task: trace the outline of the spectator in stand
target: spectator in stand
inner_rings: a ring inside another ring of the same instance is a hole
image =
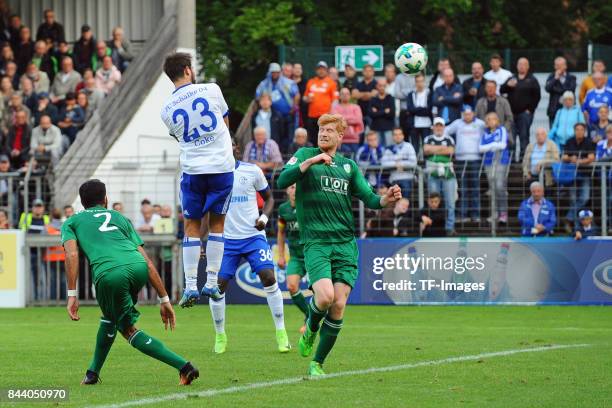
[[[45,161],[50,161],[54,167],[57,165],[63,152],[63,144],[61,131],[58,127],[52,124],[51,119],[48,115],[43,115],[40,119],[40,124],[32,130],[32,133],[30,145],[30,152],[38,162]]]
[[[19,228],[29,234],[43,234],[45,227],[50,221],[48,215],[45,215],[45,207],[44,202],[39,198],[35,198],[32,203],[31,212],[27,213],[23,213],[20,215]]]
[[[287,152],[289,142],[284,134],[284,120],[281,114],[272,109],[272,100],[270,95],[266,93],[262,93],[258,99],[259,109],[252,117],[251,125],[253,129],[258,127],[262,127],[266,130],[266,134],[270,136],[278,145],[282,153]]]
[[[37,108],[38,104],[38,96],[35,91],[33,86],[33,82],[26,76],[22,76],[20,80],[19,95],[21,95],[24,105],[29,109],[31,113]]]
[[[607,165],[605,175],[602,171],[601,177],[607,177],[607,200],[608,220],[612,220],[612,125],[608,125],[606,129],[606,137],[597,143],[596,150],[596,160],[599,162],[605,162]],[[610,221],[608,221],[608,226],[610,226]],[[608,229],[612,231],[612,228]]]
[[[293,64],[289,62],[286,62],[282,64],[281,71],[283,76],[289,79],[293,79]]]
[[[392,132],[394,127],[395,117],[395,101],[393,97],[385,92],[387,84],[385,78],[378,80],[376,84],[377,95],[370,99],[367,112],[367,115],[371,118],[370,129],[377,132],[379,139],[379,143],[383,146],[388,146],[393,144]]]
[[[64,27],[60,23],[55,20],[55,14],[53,10],[49,9],[44,11],[44,20],[42,24],[38,27],[36,38],[37,41],[40,40],[46,41],[50,39],[53,44],[56,44],[61,41],[65,41]]]
[[[56,75],[51,88],[51,100],[53,104],[62,104],[68,92],[74,92],[77,84],[82,80],[81,76],[78,72],[74,70],[72,58],[64,58],[62,61],[62,70]]]
[[[592,74],[592,79],[595,87],[586,94],[585,100],[582,106],[582,110],[584,113],[585,121],[588,125],[590,129],[595,129],[597,127],[599,120],[598,111],[601,106],[612,106],[612,90],[607,89],[606,84],[606,78],[604,74],[600,72],[597,72]]]
[[[444,84],[443,76],[443,72],[447,69],[452,69],[450,62],[448,58],[441,58],[438,62],[437,66],[437,70],[432,77],[429,84],[429,89],[432,94],[436,89]],[[459,78],[455,77],[454,82],[460,84]]]
[[[307,83],[305,93],[303,97],[304,102],[308,104],[308,109],[306,127],[309,135],[309,139],[313,145],[317,145],[318,131],[318,120],[321,115],[331,112],[332,105],[338,96],[335,82],[327,76],[328,68],[327,63],[323,61],[319,61],[316,70],[316,76],[310,79]]]
[[[479,149],[480,153],[484,153],[483,164],[486,170],[490,193],[495,195],[495,200],[497,208],[495,210],[497,214],[492,214],[490,222],[495,222],[496,217],[498,223],[507,224],[508,220],[508,197],[507,182],[510,159],[510,155],[508,143],[508,133],[506,128],[501,125],[498,115],[494,112],[488,112],[485,118],[486,128],[481,140]]]
[[[590,188],[592,171],[591,164],[595,159],[595,154],[596,146],[587,136],[587,126],[582,123],[577,123],[574,128],[574,137],[568,140],[563,149],[562,161],[566,163],[574,163],[577,167],[576,177],[574,183],[570,188],[570,208],[566,216],[565,226],[568,233],[572,231],[575,225],[577,213],[580,209],[584,208],[590,199]]]
[[[296,151],[303,147],[310,147],[314,146],[308,141],[308,134],[306,128],[298,127],[294,133],[294,138],[292,143],[289,147],[288,152],[289,155],[294,155]]]
[[[353,92],[353,90],[357,88],[358,80],[357,76],[357,72],[353,66],[349,64],[345,64],[345,69],[344,71],[345,79],[342,85],[342,87],[349,89],[349,91]]]
[[[587,92],[594,88],[595,86],[592,76],[593,73],[599,72],[605,74],[606,68],[604,61],[599,59],[593,61],[592,66],[592,73],[584,78],[581,84],[579,92],[579,102],[581,106],[583,104],[586,97]]]
[[[602,105],[597,112],[598,118],[598,122],[592,126],[590,133],[590,137],[593,142],[596,143],[606,138],[606,134],[607,128],[610,124],[609,118],[610,108],[606,105]]]
[[[113,63],[113,59],[109,56],[104,56],[102,66],[96,72],[95,80],[96,82],[96,87],[108,95],[115,86],[120,83],[121,79],[121,73],[117,67]]]
[[[335,82],[336,86],[337,91],[338,90],[341,88],[339,78],[339,74],[337,68],[334,66],[330,67],[329,68],[328,73],[331,80]]]
[[[513,117],[510,105],[507,99],[496,94],[496,84],[492,81],[487,81],[485,84],[485,97],[480,99],[477,103],[476,108],[476,116],[480,119],[484,121],[487,114],[493,112],[495,112],[501,123],[506,129],[508,136],[511,138],[513,126]]]
[[[94,78],[90,78],[86,80],[85,87],[81,90],[86,93],[88,97],[89,103],[93,110],[97,110],[102,104],[104,100],[105,96],[104,92],[97,88],[96,82]]]
[[[282,167],[283,161],[278,144],[273,140],[269,139],[265,128],[261,127],[256,127],[253,131],[253,140],[246,145],[243,156],[243,161],[246,162],[255,164],[267,174],[277,168]]]
[[[402,128],[405,136],[410,137],[412,133],[413,122],[414,122],[413,118],[408,110],[408,98],[411,92],[414,92],[416,88],[415,80],[416,82],[415,75],[410,75],[403,73],[399,73],[393,82],[394,85],[392,95],[396,100],[396,119],[398,122],[398,126]],[[420,147],[420,142],[417,146],[413,139],[411,142],[417,151],[417,153]],[[425,88],[425,80],[423,76],[423,88]],[[388,68],[389,76],[391,72],[391,68]],[[430,123],[426,128],[430,129],[431,125]],[[395,67],[393,67],[393,73],[395,73]],[[428,95],[432,95],[432,93],[428,93]]]
[[[33,82],[35,91],[38,94],[43,92],[48,93],[50,90],[50,80],[48,76],[45,72],[41,72],[38,68],[35,63],[29,63],[27,66],[26,72],[24,75],[28,77]]]
[[[574,103],[575,98],[573,93],[569,91],[566,91],[561,98],[562,108],[557,111],[552,127],[549,134],[549,138],[554,142],[555,142],[560,149],[564,146],[566,142],[574,136],[574,126],[578,123],[585,123],[584,116],[579,106]]]
[[[73,53],[70,49],[69,44],[65,41],[60,41],[57,46],[57,49],[52,53],[52,57],[55,65],[56,65],[55,70],[57,71],[58,70],[57,66],[58,62],[62,60],[64,57],[68,57],[73,59],[73,64],[74,62],[74,57]]]
[[[352,97],[356,100],[362,111],[366,128],[369,128],[370,124],[370,118],[367,116],[370,99],[377,95],[375,73],[373,66],[369,64],[365,64],[362,69],[363,79],[357,83],[356,88],[352,92]]]
[[[581,210],[579,213],[579,225],[575,228],[573,236],[575,240],[580,240],[584,238],[591,237],[596,237],[600,235],[599,229],[593,222],[593,212],[589,210]]]
[[[159,204],[155,204],[151,207],[153,207],[153,212],[161,217],[162,206]]]
[[[114,202],[112,205],[112,209],[118,212],[123,214],[123,204],[120,202]]]
[[[79,92],[76,97],[77,99],[77,105],[83,110],[85,117],[84,123],[80,126],[80,129],[82,129],[87,121],[90,119],[93,114],[93,110],[91,109],[87,95],[85,92]]]
[[[446,129],[446,133],[454,137],[456,143],[455,160],[455,169],[458,176],[459,186],[458,196],[459,198],[459,222],[464,223],[471,221],[476,223],[480,223],[480,172],[482,162],[479,147],[485,128],[485,123],[476,117],[470,105],[464,105],[463,109],[462,118],[451,123]]]
[[[9,222],[7,210],[0,210],[0,230],[6,230],[11,229],[11,226]]]
[[[526,237],[549,236],[553,234],[553,230],[556,224],[556,210],[554,204],[550,201],[544,198],[544,188],[541,183],[535,181],[530,184],[531,196],[523,201],[520,206],[518,214],[518,219],[521,225],[521,235]]]
[[[74,209],[72,205],[65,205],[63,208],[63,216],[62,218],[64,221],[74,215],[75,213]]]
[[[0,114],[2,114],[7,107],[10,101],[10,99],[14,92],[14,91],[10,77],[4,76],[0,80]]]
[[[95,79],[95,74],[90,68],[86,68],[83,72],[82,74],[82,78],[81,82],[78,83],[75,89],[75,93],[77,93],[86,88],[87,80],[91,78]]]
[[[5,76],[9,78],[11,82],[11,85],[14,90],[18,89],[19,85],[19,76],[17,73],[17,63],[11,61],[7,63],[6,68]]]
[[[382,159],[384,152],[384,148],[381,146],[378,135],[376,131],[371,130],[366,133],[365,142],[357,151],[355,156],[355,160],[360,167],[366,170],[365,175],[369,183],[373,187],[377,187],[382,184],[381,172],[380,169],[368,170],[371,166],[382,166]]]
[[[19,69],[24,69],[31,60],[34,53],[34,42],[32,41],[31,34],[29,27],[24,26],[20,28],[19,35],[19,43],[17,47],[13,49],[14,56],[14,60],[17,64]]]
[[[576,84],[576,77],[567,71],[567,60],[563,57],[560,56],[554,59],[554,73],[550,74],[546,82],[545,89],[549,94],[549,104],[547,110],[547,114],[549,118],[549,126],[552,126],[557,110],[561,108],[561,97],[567,90],[575,94]]]
[[[30,158],[31,129],[27,119],[27,115],[25,111],[21,111],[16,114],[15,124],[9,129],[5,151],[7,151],[11,159],[12,167],[16,169],[21,169]]]
[[[303,76],[303,66],[299,63],[295,63],[292,70],[293,74],[292,78],[296,85],[298,89],[298,93],[301,95],[305,95],[306,81]],[[299,103],[299,118],[298,122],[300,126],[304,126],[307,115],[308,106],[301,97]]]
[[[45,72],[51,81],[53,81],[57,70],[56,63],[52,57],[48,49],[46,41],[40,40],[35,42],[34,49],[34,54],[32,55],[31,62],[35,64],[41,72]]]
[[[455,142],[449,135],[445,134],[445,120],[437,116],[433,121],[433,134],[427,136],[424,140],[423,148],[426,161],[426,166],[425,170],[428,175],[428,191],[442,194],[444,198],[444,204],[447,214],[445,227],[446,231],[449,235],[454,235],[455,215],[455,207],[457,183],[453,163],[453,157],[455,153]],[[447,75],[445,79],[450,79]]]
[[[408,236],[412,228],[412,220],[408,212],[410,205],[408,198],[402,198],[397,201],[393,207],[388,207],[376,212],[373,218],[368,219],[366,223],[366,235],[361,237],[389,237]]]
[[[512,73],[502,67],[503,63],[502,57],[498,54],[493,54],[490,59],[489,64],[491,69],[484,74],[484,78],[489,81],[492,81],[496,83],[496,91],[497,95],[500,95],[500,88],[503,84],[507,82],[512,75]]]
[[[39,96],[38,103],[37,107],[33,113],[34,121],[34,126],[38,126],[40,123],[40,118],[45,115],[49,116],[53,124],[57,124],[59,117],[59,112],[57,107],[50,102],[49,94],[45,93],[41,93]]]
[[[540,86],[537,80],[530,71],[529,61],[525,58],[519,58],[517,62],[517,74],[509,78],[501,87],[501,93],[506,94],[512,111],[515,127],[512,133],[517,136],[520,142],[521,158],[523,157],[525,150],[530,141],[530,130],[535,111],[539,103],[541,97],[540,92]]]
[[[417,156],[414,148],[409,142],[405,141],[404,133],[401,128],[395,128],[392,135],[393,143],[387,146],[381,161],[382,166],[389,169],[393,169],[389,175],[389,183],[400,185],[402,197],[409,197],[412,189],[412,184],[414,179],[415,169],[417,166]]]
[[[462,85],[464,98],[463,103],[471,106],[472,110],[475,110],[477,101],[484,96],[484,69],[483,64],[477,61],[472,63],[471,72],[472,76],[464,81]]]
[[[544,179],[546,187],[551,187],[554,183],[551,168],[547,166],[560,161],[560,156],[559,149],[556,143],[549,139],[545,128],[539,127],[536,129],[535,142],[528,145],[523,158],[523,175],[526,180],[538,179],[543,168],[544,170]]]
[[[462,87],[455,79],[455,75],[452,69],[448,68],[442,72],[443,85],[435,89],[433,95],[433,104],[437,109],[437,116],[443,118],[446,124],[451,123],[461,117],[461,109],[463,101],[463,91]]]
[[[6,64],[9,62],[15,62],[14,52],[13,51],[9,44],[5,43],[2,47],[0,55],[0,75],[4,75],[6,71]]]
[[[431,132],[432,120],[431,121],[433,103],[432,102],[433,93],[429,89],[425,87],[425,78],[424,74],[420,73],[414,77],[415,85],[415,90],[408,93],[406,100],[406,127],[410,128],[409,140],[417,153],[421,158],[421,146],[424,139]]]
[[[14,50],[18,48],[20,37],[19,35],[22,24],[21,18],[18,14],[13,14],[9,16],[9,22],[7,30],[9,43]]]
[[[20,94],[14,93],[11,97],[8,107],[4,110],[1,125],[2,131],[4,134],[8,133],[10,127],[14,125],[16,121],[16,114],[21,111],[25,112],[27,117],[26,121],[30,124],[31,117],[32,115],[30,111],[22,102],[22,98]]]
[[[48,247],[45,251],[43,256],[43,260],[49,268],[48,275],[50,277],[49,282],[50,291],[49,295],[49,299],[65,299],[66,288],[65,265],[65,252],[62,245]],[[50,214],[50,222],[45,227],[44,234],[52,236],[59,236],[61,233],[61,228],[63,223],[61,210],[58,208],[53,208]]]
[[[73,143],[76,138],[78,132],[84,123],[85,119],[85,113],[77,103],[76,100],[76,95],[72,92],[66,93],[65,105],[60,109],[58,126],[63,134],[68,138],[70,145]]]
[[[76,68],[79,72],[84,73],[84,69],[92,67],[92,59],[95,52],[96,42],[91,27],[85,23],[81,28],[81,35],[77,42],[74,45],[73,50],[75,65]]]
[[[11,171],[11,165],[9,156],[3,153],[4,146],[0,146],[0,175],[5,174]],[[7,200],[6,198],[8,191],[8,182],[6,178],[0,177],[0,203],[6,204]],[[2,229],[2,219],[0,215],[0,229]]]
[[[138,217],[136,222],[134,226],[137,231],[141,233],[148,234],[152,233],[156,222],[161,219],[160,215],[155,213],[153,206],[149,203],[145,203],[141,205],[140,217]]]
[[[339,114],[344,117],[348,125],[344,133],[340,150],[343,153],[349,154],[352,157],[357,151],[359,147],[360,135],[364,130],[362,113],[360,107],[356,104],[351,102],[351,93],[349,89],[344,86],[340,91],[340,103],[332,105],[332,113]]]
[[[400,122],[399,121],[399,117],[401,106],[401,98],[405,99],[406,95],[402,95],[396,91],[398,86],[396,79],[397,79],[397,74],[395,64],[391,63],[385,65],[384,72],[386,83],[386,87],[385,92],[394,98],[395,113],[394,122],[394,127],[398,127]]]
[[[118,26],[112,30],[112,37],[107,44],[111,51],[111,55],[114,65],[123,73],[127,68],[127,67],[134,57],[131,44],[124,36],[124,31],[122,27]]]
[[[107,46],[104,40],[97,41],[95,51],[92,57],[91,64],[91,69],[95,72],[102,67],[104,56],[111,56],[112,52],[110,48]]]
[[[427,207],[420,210],[419,215],[420,233],[422,237],[446,237],[448,232],[446,227],[448,224],[446,218],[447,211],[440,207],[441,203],[441,195],[437,192],[430,192],[427,199]]]

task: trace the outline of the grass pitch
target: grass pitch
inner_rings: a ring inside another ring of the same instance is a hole
[[[79,385],[92,355],[100,311],[95,307],[81,307],[81,322],[70,322],[64,308],[35,308],[0,311],[0,388],[69,388],[69,402],[56,403],[0,402],[0,406],[62,406],[79,407],[137,402],[149,398],[162,398],[174,394],[211,392],[185,399],[157,401],[146,406],[215,407],[304,407],[354,407],[361,406],[396,407],[611,407],[612,361],[612,307],[449,307],[349,306],[344,320],[345,324],[337,343],[324,367],[329,374],[373,368],[442,360],[433,365],[422,365],[398,370],[348,374],[318,381],[302,380],[309,360],[300,357],[295,349],[283,356],[276,351],[274,329],[267,306],[227,306],[228,351],[220,357],[212,354],[214,333],[208,308],[204,306],[186,310],[177,309],[177,330],[173,333],[163,331],[157,307],[140,307],[142,314],[139,326],[197,365],[202,376],[190,387],[178,387],[178,372],[136,351],[122,338],[117,339],[101,373],[102,383],[91,388]],[[293,346],[297,343],[300,318],[294,305],[286,305],[286,323]],[[484,353],[573,344],[589,344],[584,347],[556,349],[479,358]],[[459,356],[477,356],[466,361],[446,361]],[[252,383],[266,383],[255,388],[244,388]],[[285,378],[291,383],[267,383]]]

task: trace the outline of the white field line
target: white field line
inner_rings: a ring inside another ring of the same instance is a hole
[[[191,392],[176,393],[161,396],[123,402],[114,404],[102,405],[96,405],[95,408],[118,408],[143,405],[178,400],[183,400],[189,398],[203,398],[226,394],[231,394],[256,389],[295,384],[307,381],[319,381],[334,378],[404,370],[427,366],[434,366],[459,362],[479,360],[485,358],[500,357],[524,353],[532,353],[563,349],[585,347],[591,346],[588,344],[570,344],[566,345],[555,345],[529,348],[515,349],[462,356],[405,364],[381,367],[374,367],[366,369],[345,371],[335,373],[331,373],[321,377],[308,378],[302,377],[295,377],[264,382],[260,382],[234,386],[225,388]]]

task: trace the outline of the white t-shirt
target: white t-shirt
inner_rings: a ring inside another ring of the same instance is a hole
[[[161,118],[168,128],[170,134],[178,140],[181,151],[180,159],[182,171],[190,175],[199,174],[210,174],[232,172],[235,165],[232,149],[231,138],[229,131],[224,121],[224,117],[228,114],[229,110],[218,84],[188,84],[177,88],[167,100],[161,111]]]
[[[262,170],[256,165],[239,161],[238,166],[234,172],[234,180],[230,205],[226,216],[224,228],[224,237],[228,239],[242,239],[249,238],[259,235],[265,236],[265,231],[258,231],[255,227],[256,222],[259,217],[256,192],[268,189],[268,183]]]
[[[498,96],[500,93],[500,88],[511,76],[512,78],[512,73],[506,69],[500,68],[497,72],[490,70],[484,74],[484,78],[491,81],[495,81],[497,85],[497,89],[496,92]]]

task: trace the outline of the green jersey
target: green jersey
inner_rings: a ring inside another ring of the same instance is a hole
[[[287,163],[277,181],[277,186],[283,189],[296,182],[296,200],[297,216],[301,232],[301,242],[338,243],[353,240],[355,235],[352,202],[352,196],[356,197],[363,201],[368,208],[380,209],[380,197],[374,193],[355,162],[338,153],[333,158],[331,165],[317,164],[310,166],[306,172],[302,173],[299,167],[301,163],[308,159],[318,155],[323,152],[318,148],[300,148]]]
[[[69,240],[75,240],[86,255],[92,268],[93,282],[95,283],[108,271],[124,265],[146,262],[138,250],[139,246],[143,245],[143,241],[135,231],[130,221],[117,211],[107,209],[100,206],[96,206],[77,213],[64,222],[61,233],[62,244]]]
[[[291,257],[296,257],[303,258],[303,245],[300,244],[300,236],[299,223],[297,217],[297,211],[295,207],[292,207],[290,201],[288,201],[281,204],[278,209],[279,215],[279,223],[284,225],[290,253]]]

